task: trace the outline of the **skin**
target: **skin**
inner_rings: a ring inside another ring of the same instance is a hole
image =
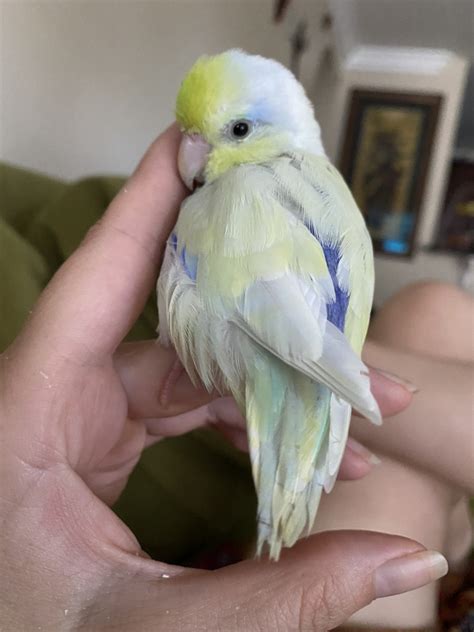
[[[1,553],[0,618],[5,629],[26,630],[181,630],[192,629],[259,630],[325,630],[334,628],[378,596],[399,593],[430,582],[444,572],[422,545],[405,538],[369,532],[331,532],[310,537],[284,553],[279,564],[250,560],[212,572],[170,566],[146,557],[132,533],[108,508],[122,490],[144,447],[165,436],[173,436],[205,424],[221,426],[236,443],[242,440],[242,425],[230,404],[193,388],[179,369],[173,352],[148,343],[119,348],[120,342],[140,312],[155,281],[164,245],[185,192],[175,169],[179,133],[173,126],[153,144],[133,176],[74,254],[56,274],[35,307],[21,334],[0,358],[0,491]],[[372,387],[385,414],[401,411],[412,399],[407,389],[372,371]],[[345,456],[345,475],[355,479],[371,470],[369,461],[350,449]]]

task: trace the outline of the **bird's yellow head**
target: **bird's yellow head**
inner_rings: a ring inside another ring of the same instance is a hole
[[[178,94],[176,105],[176,117],[184,134],[179,154],[179,170],[187,186],[192,189],[198,183],[210,182],[231,168],[244,163],[260,163],[268,161],[285,152],[300,149],[317,154],[324,153],[321,143],[319,127],[314,118],[312,107],[302,87],[291,73],[278,62],[258,56],[252,56],[238,50],[231,50],[219,55],[199,58],[184,79]]]

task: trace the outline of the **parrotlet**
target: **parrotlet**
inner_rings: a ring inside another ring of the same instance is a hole
[[[290,547],[312,528],[323,488],[327,493],[333,487],[345,448],[352,407],[376,424],[381,422],[379,409],[370,389],[368,371],[360,358],[372,306],[374,277],[372,245],[363,218],[345,182],[325,154],[313,108],[303,88],[290,71],[275,61],[234,49],[221,54],[199,58],[183,80],[176,101],[176,117],[183,134],[177,162],[182,179],[193,192],[181,205],[177,223],[169,238],[158,283],[159,339],[163,345],[173,345],[191,379],[211,390],[232,394],[246,421],[253,476],[258,498],[258,555],[265,551],[277,561],[282,547]]]

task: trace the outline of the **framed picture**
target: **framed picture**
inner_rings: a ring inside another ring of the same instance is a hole
[[[374,245],[375,251],[400,256],[412,256],[425,185],[442,97],[434,94],[401,93],[354,89],[350,97],[346,129],[340,162],[340,168],[366,220]]]
[[[435,249],[470,255],[474,255],[474,156],[469,157],[453,159],[447,190],[446,198],[439,224],[438,233]]]

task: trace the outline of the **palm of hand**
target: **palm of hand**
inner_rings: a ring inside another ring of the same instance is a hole
[[[113,504],[124,488],[129,476],[139,459],[145,444],[146,436],[146,426],[141,420],[131,420],[128,414],[128,405],[127,394],[110,358],[102,367],[82,369],[72,385],[73,392],[69,394],[69,401],[75,402],[76,410],[71,411],[73,422],[64,430],[71,435],[69,439],[78,451],[76,463],[71,464],[93,493],[109,505]]]

